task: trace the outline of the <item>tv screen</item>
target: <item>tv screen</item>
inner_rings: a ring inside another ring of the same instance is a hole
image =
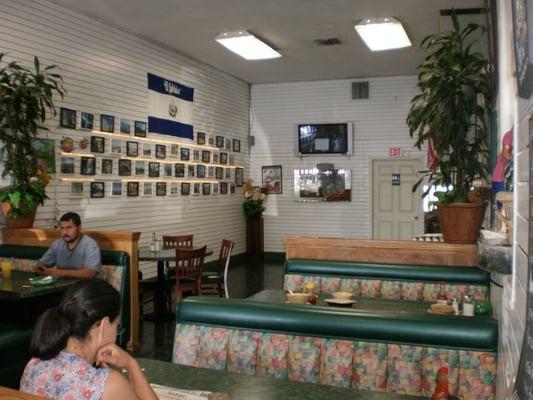
[[[298,150],[300,154],[344,154],[348,153],[348,123],[330,123],[328,124],[298,124]]]

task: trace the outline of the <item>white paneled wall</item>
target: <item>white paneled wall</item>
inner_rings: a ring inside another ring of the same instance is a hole
[[[0,52],[9,52],[9,59],[18,59],[29,64],[34,54],[39,57],[42,64],[56,64],[60,67],[68,93],[62,102],[58,98],[57,105],[78,110],[78,122],[80,111],[95,113],[95,127],[99,127],[99,113],[115,115],[115,133],[119,130],[119,118],[147,121],[147,71],[194,88],[194,130],[241,140],[242,153],[234,153],[236,163],[248,167],[249,156],[245,145],[249,127],[250,92],[248,84],[212,68],[154,44],[48,1],[0,0]],[[84,199],[71,199],[69,185],[56,179],[46,190],[51,199],[38,210],[36,226],[51,227],[60,214],[69,210],[80,212],[86,229],[142,231],[141,244],[145,244],[153,231],[162,234],[194,233],[196,242],[214,248],[217,255],[220,241],[223,237],[236,241],[235,254],[242,253],[245,247],[242,201],[239,189],[236,195],[218,196],[156,197],[116,198],[109,197],[110,187],[106,187],[106,198],[92,200],[86,193]],[[76,143],[89,132],[59,128],[58,117],[48,120],[49,132],[41,135],[59,142],[64,135],[74,138]],[[153,273],[150,264],[140,266],[149,275]],[[59,148],[56,163],[59,169]],[[110,140],[106,137],[108,152]],[[168,140],[168,135],[158,138]],[[86,183],[84,190],[89,191]]]
[[[398,77],[369,79],[370,100],[351,100],[351,83],[356,80],[339,80],[253,85],[251,92],[251,133],[255,138],[255,144],[251,150],[250,172],[256,186],[261,184],[261,165],[283,165],[283,195],[270,195],[266,201],[265,223],[265,252],[284,252],[283,235],[315,235],[371,238],[372,217],[371,196],[371,160],[376,159],[388,159],[390,147],[402,147],[404,158],[422,158],[423,154],[414,148],[405,121],[412,98],[417,92],[415,75]],[[315,167],[317,163],[334,163],[337,168],[349,168],[352,172],[352,201],[333,203],[295,203],[293,177],[294,169]],[[297,157],[294,152],[298,123],[343,122],[354,122],[354,151],[352,156]]]

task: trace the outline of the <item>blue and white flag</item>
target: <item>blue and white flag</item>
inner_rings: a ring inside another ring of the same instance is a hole
[[[194,89],[149,73],[148,74],[149,103],[148,124],[148,131],[150,132],[192,139],[193,137],[193,101]]]

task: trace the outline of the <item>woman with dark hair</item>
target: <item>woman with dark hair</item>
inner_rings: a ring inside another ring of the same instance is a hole
[[[40,316],[35,326],[30,346],[31,359],[26,367],[21,380],[20,390],[26,392],[55,399],[68,400],[82,399],[93,400],[108,400],[125,399],[158,400],[156,395],[147,381],[135,359],[115,344],[120,311],[120,294],[108,283],[100,279],[80,280],[65,295],[59,305],[48,310]],[[128,371],[128,380],[119,372],[108,368],[109,364]]]

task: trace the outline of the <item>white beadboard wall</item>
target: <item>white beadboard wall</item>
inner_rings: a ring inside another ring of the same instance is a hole
[[[95,113],[95,127],[99,127],[99,113],[115,115],[115,132],[119,131],[119,118],[146,121],[148,102],[146,74],[151,72],[194,88],[194,130],[241,140],[241,153],[234,153],[236,164],[243,165],[247,174],[249,156],[246,144],[249,128],[250,88],[248,84],[220,71],[147,41],[46,0],[0,0],[0,52],[9,52],[9,59],[17,59],[27,63],[31,62],[33,55],[37,55],[43,65],[56,64],[60,67],[67,93],[63,101],[58,99],[56,105],[78,110],[78,127],[81,111]],[[143,197],[142,193],[138,198],[110,198],[110,183],[106,184],[106,197],[102,199],[90,199],[87,193],[89,185],[85,184],[86,195],[82,200],[69,198],[70,186],[57,180],[46,188],[51,199],[38,209],[36,227],[52,227],[56,219],[66,211],[80,212],[85,229],[142,231],[141,245],[146,244],[153,231],[159,234],[194,234],[196,243],[206,244],[215,250],[209,261],[217,257],[222,237],[237,241],[234,254],[245,252],[244,222],[240,190],[234,195]],[[76,145],[80,138],[91,136],[90,132],[60,128],[57,116],[46,121],[50,131],[41,136],[56,140],[57,146],[62,137],[69,136],[75,139]],[[149,276],[154,273],[154,265],[144,264],[140,267]],[[56,145],[56,167],[59,172],[59,150]],[[106,147],[109,152],[110,140],[106,135]],[[163,140],[169,140],[169,136],[158,136]],[[159,138],[150,133],[149,138]],[[79,171],[79,158],[76,167]]]
[[[389,147],[402,147],[404,158],[424,158],[423,153],[414,148],[405,121],[411,100],[417,92],[415,75],[394,77],[363,79],[369,81],[370,95],[369,100],[351,100],[351,84],[355,79],[251,85],[251,135],[255,136],[255,145],[251,148],[250,173],[256,185],[261,185],[261,166],[272,165],[282,165],[283,195],[269,195],[266,202],[265,221],[265,252],[284,252],[283,235],[313,235],[370,238],[372,226],[371,185],[371,163],[373,159],[389,159]],[[346,168],[352,170],[352,201],[333,203],[301,203],[294,200],[294,169],[315,167],[317,163],[334,163],[336,168]],[[347,122],[354,122],[353,156],[296,157],[294,152],[298,123]]]

